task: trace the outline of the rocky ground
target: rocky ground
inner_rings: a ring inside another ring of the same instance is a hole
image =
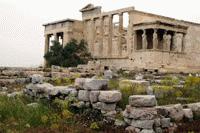
[[[124,70],[116,71],[106,70],[103,73],[94,68],[83,68],[83,66],[76,68],[62,68],[54,66],[50,69],[36,68],[0,68],[0,92],[1,96],[0,113],[0,131],[5,132],[13,131],[17,132],[21,131],[26,132],[109,132],[136,132],[140,133],[183,132],[199,132],[198,126],[199,122],[200,103],[199,94],[200,79],[198,74],[166,74],[155,72],[146,72],[122,71]],[[32,112],[35,108],[37,112],[43,111],[34,115],[31,119],[29,115],[26,116],[26,112]],[[16,107],[24,113],[24,118],[16,111]],[[5,106],[13,103],[17,106]]]

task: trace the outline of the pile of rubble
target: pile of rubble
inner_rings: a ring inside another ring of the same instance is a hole
[[[175,124],[171,122],[171,118],[167,117],[169,116],[164,116],[157,110],[156,106],[157,102],[155,96],[149,95],[134,95],[129,97],[129,105],[127,105],[127,106],[124,112],[123,111],[124,121],[129,125],[126,129],[126,131],[130,132],[143,133],[161,133],[164,131],[172,132],[176,129],[176,125]]]
[[[80,101],[89,102],[92,106],[94,108],[101,110],[102,114],[103,114],[106,116],[114,116],[116,113],[116,104],[121,100],[122,96],[121,92],[120,92],[116,90],[107,90],[108,80],[106,79],[97,79],[81,78],[77,78],[75,82],[75,85],[80,89],[78,93],[78,98]]]
[[[121,92],[114,90],[107,90],[108,80],[104,79],[81,78],[79,78],[75,79],[75,86],[54,86],[48,83],[44,83],[44,77],[43,77],[39,75],[33,75],[31,78],[31,83],[27,85],[25,90],[24,91],[25,94],[30,96],[32,97],[39,98],[56,99],[54,98],[66,99],[70,97],[68,96],[72,96],[78,99],[79,101],[77,104],[77,106],[83,105],[92,106],[93,108],[101,110],[102,113],[106,116],[114,116],[116,113],[116,104],[121,100],[122,96]]]

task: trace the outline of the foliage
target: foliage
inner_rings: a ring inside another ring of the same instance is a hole
[[[70,78],[64,77],[66,78],[52,78],[49,82],[52,84],[56,86],[65,86],[70,85],[74,83],[74,78]]]
[[[66,67],[74,67],[78,65],[79,64],[86,64],[91,57],[87,49],[87,43],[83,40],[81,40],[79,44],[76,40],[73,39],[63,47],[59,42],[55,41],[53,41],[53,45],[50,47],[50,51],[47,52],[44,56],[44,57],[47,61],[48,62],[48,66],[54,65]]]
[[[32,107],[27,106],[27,104],[26,99],[25,99],[22,97],[13,98],[9,98],[5,96],[0,96],[0,118],[1,123],[0,126],[0,132],[6,132],[8,128],[9,129],[13,129],[22,130],[24,127],[25,129],[27,125],[33,127],[40,125],[44,125],[44,123],[40,120],[41,116],[49,114],[51,112],[51,108],[50,110],[46,104],[46,106],[39,103],[39,106],[37,107]],[[4,123],[3,125],[1,124]]]
[[[200,77],[195,77],[189,76],[191,77],[187,77],[185,81],[185,84],[183,89],[184,95],[184,97],[186,97],[190,99],[191,99],[192,102],[196,102],[200,101],[200,96],[199,98],[200,92]]]
[[[118,89],[119,87],[119,80],[115,79],[110,79],[108,82],[108,88],[111,89]]]
[[[121,80],[119,83],[119,90],[120,90],[122,94],[122,98],[120,102],[117,104],[123,109],[125,109],[126,105],[128,105],[128,102],[129,96],[134,95],[139,95],[146,94],[146,91],[143,85],[141,85],[135,84],[128,80]]]
[[[173,77],[167,76],[169,77],[165,77],[165,79],[161,80],[161,84],[163,85],[170,86],[177,85],[179,83],[179,79],[175,77]]]
[[[98,124],[96,123],[98,122],[93,122],[92,124],[91,122],[90,128],[94,130],[98,130],[99,128]]]

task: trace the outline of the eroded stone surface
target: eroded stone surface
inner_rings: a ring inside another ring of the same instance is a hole
[[[131,106],[138,107],[151,107],[156,106],[157,102],[155,96],[153,95],[132,95],[134,96],[130,96],[129,99],[129,103]]]
[[[117,91],[113,91],[115,90],[111,91],[100,91],[99,100],[100,102],[111,103],[117,102],[121,100],[122,96],[121,92]]]

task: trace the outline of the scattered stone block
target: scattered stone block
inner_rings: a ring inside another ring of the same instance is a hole
[[[41,75],[37,74],[33,74],[31,77],[31,82],[34,84],[39,84],[43,83],[44,79],[45,78]]]
[[[100,91],[100,93],[99,98],[98,98],[100,102],[108,103],[112,103],[117,102],[121,100],[122,96],[121,92],[113,90],[114,91]]]
[[[98,101],[98,97],[100,93],[100,91],[91,91],[90,94],[89,99],[90,97],[90,102],[92,102],[93,103]]]
[[[157,114],[157,110],[154,108],[137,108],[129,106],[127,107],[126,108],[124,112],[123,111],[123,116],[129,118],[137,120],[152,120],[152,119],[156,118]]]
[[[129,97],[129,105],[133,106],[134,107],[152,107],[156,106],[157,102],[155,96],[153,95],[133,95]]]
[[[83,86],[85,83],[86,78],[76,78],[75,81],[75,86],[80,87],[78,88],[83,88]]]
[[[193,119],[193,113],[191,109],[183,109],[184,113],[184,116],[187,120],[192,121]]]
[[[162,128],[166,128],[170,127],[170,118],[163,118],[160,120]]]
[[[160,106],[155,107],[157,108],[158,114],[162,115],[163,116],[168,117],[175,121],[180,121],[182,120],[184,116],[184,112],[181,104],[173,104],[175,105]]]
[[[109,80],[103,79],[86,79],[84,85],[83,83],[83,88],[86,90],[103,90],[107,89],[108,81]]]
[[[192,111],[194,116],[199,116],[200,114],[200,102],[196,103],[193,103],[185,105],[186,107],[191,109]]]
[[[78,95],[78,99],[81,101],[89,101],[89,96],[90,92],[86,90],[79,90]]]
[[[154,120],[132,120],[131,126],[133,126],[137,128],[146,129],[153,129]]]
[[[101,110],[104,111],[108,111],[106,112],[111,111],[115,111],[116,107],[116,104],[114,103],[102,103]]]

